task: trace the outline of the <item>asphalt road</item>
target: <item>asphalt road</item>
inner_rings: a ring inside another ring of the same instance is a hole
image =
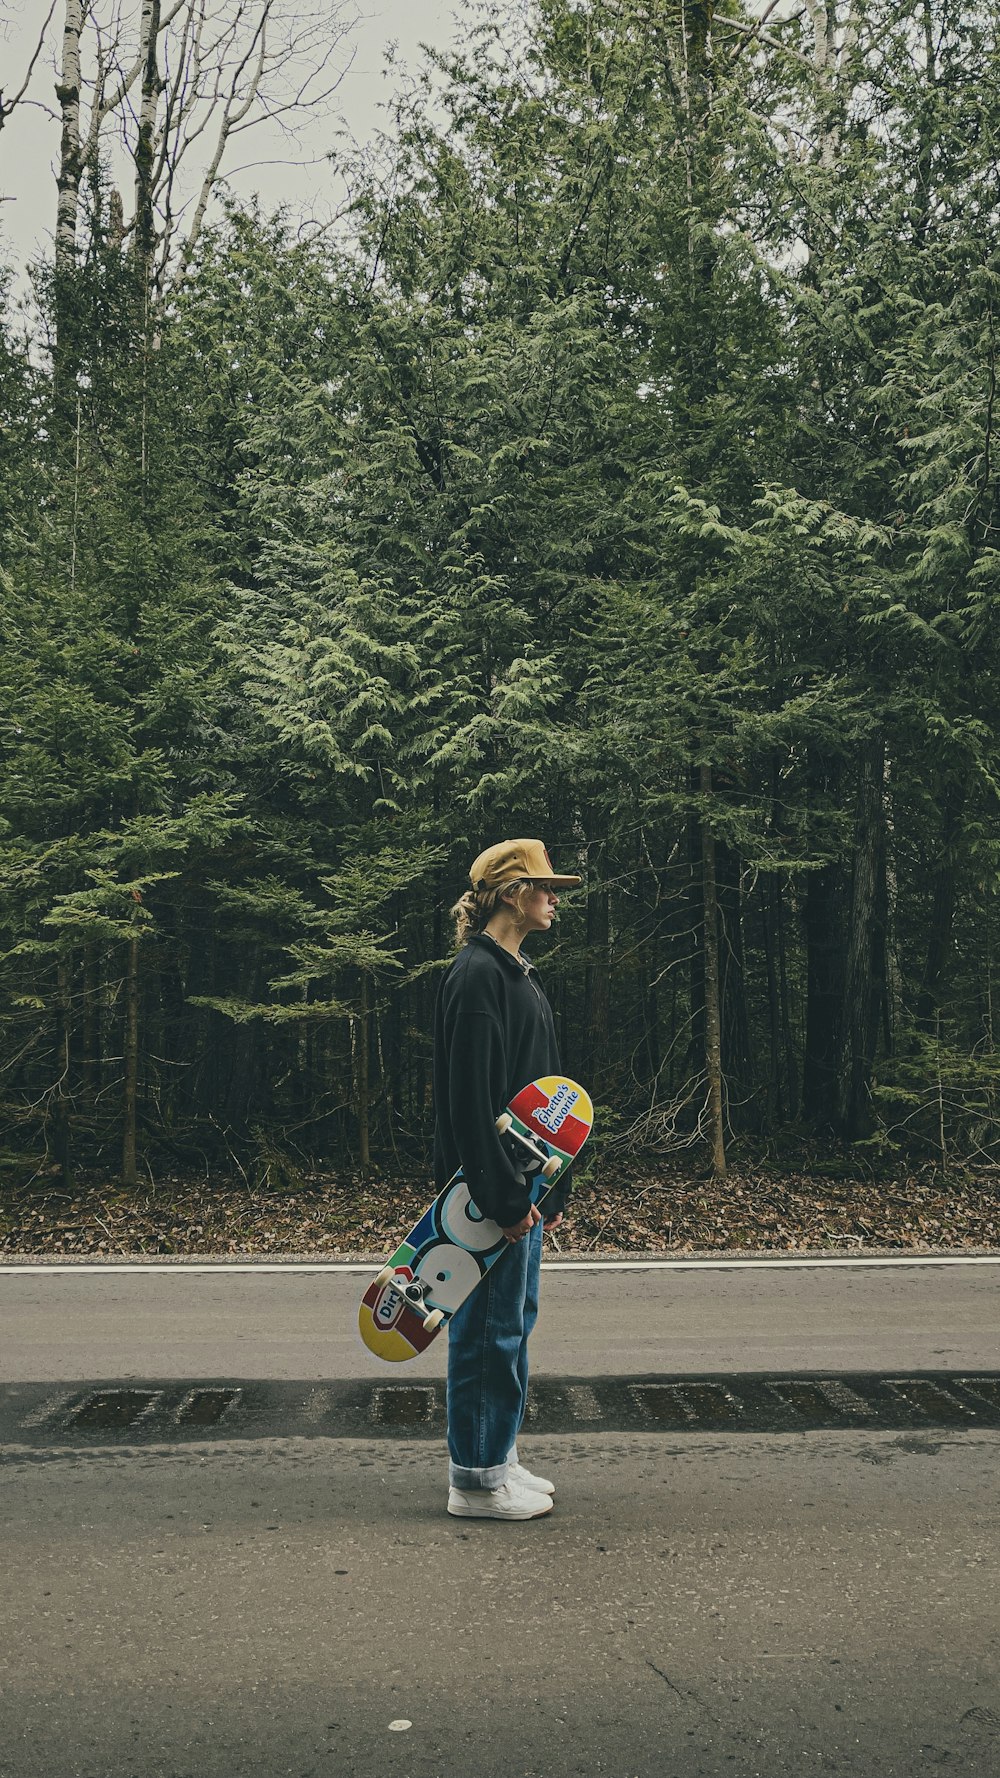
[[[1,1778],[465,1778],[797,1778],[838,1772],[848,1778],[994,1778],[1000,1768],[996,1476],[1000,1434],[806,1434],[765,1439],[608,1437],[534,1439],[525,1454],[560,1485],[551,1517],[519,1526],[447,1518],[441,1455],[429,1444],[313,1440],[91,1454],[4,1466],[0,1499],[4,1584],[0,1600]]]
[[[13,1442],[0,1455],[0,1778],[543,1778],[924,1778],[996,1778],[1000,1768],[1000,1619],[996,1610],[998,1430],[846,1425],[841,1431],[532,1431],[523,1455],[559,1486],[552,1516],[523,1526],[448,1519],[441,1438],[327,1436],[186,1434],[182,1414],[168,1443],[91,1433],[33,1450]],[[668,1376],[752,1372],[997,1371],[996,1268],[909,1268],[852,1272],[549,1274],[536,1358],[553,1391],[562,1375],[593,1376],[595,1395],[650,1369]],[[83,1379],[226,1377],[362,1380],[372,1374],[349,1321],[361,1284],[354,1274],[0,1276],[0,1353],[10,1393],[19,1401]]]
[[[774,1266],[768,1269],[545,1270],[539,1325],[533,1337],[533,1362],[539,1376],[758,1371],[1000,1369],[1000,1260],[992,1265],[916,1266],[894,1261],[875,1267]],[[359,1342],[356,1314],[366,1275],[347,1270],[201,1271],[183,1266],[162,1270],[0,1272],[0,1382],[142,1377],[342,1379],[385,1374],[386,1370]],[[444,1375],[446,1346],[442,1338],[406,1372],[434,1378]]]

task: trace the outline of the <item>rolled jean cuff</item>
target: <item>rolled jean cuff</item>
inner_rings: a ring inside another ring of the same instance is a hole
[[[498,1488],[506,1481],[510,1465],[510,1459],[501,1464],[482,1468],[462,1468],[449,1459],[449,1485],[462,1490],[486,1489],[491,1491]]]

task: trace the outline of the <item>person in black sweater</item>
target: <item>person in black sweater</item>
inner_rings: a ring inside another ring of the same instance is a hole
[[[557,876],[541,840],[511,840],[490,847],[476,859],[470,872],[471,888],[455,907],[459,953],[443,979],[436,1006],[434,1039],[435,1173],[439,1190],[461,1165],[476,1208],[499,1224],[511,1248],[449,1322],[448,1369],[449,1512],[454,1515],[524,1520],[551,1511],[554,1487],[519,1464],[516,1442],[526,1407],[528,1378],[527,1340],[537,1316],[543,1216],[532,1203],[525,1175],[497,1132],[494,1121],[515,1093],[535,1078],[560,1072],[552,1012],[535,970],[520,948],[527,935],[551,928],[561,888],[580,883],[579,876]],[[547,1199],[544,1223],[554,1228],[563,1217],[567,1187]]]

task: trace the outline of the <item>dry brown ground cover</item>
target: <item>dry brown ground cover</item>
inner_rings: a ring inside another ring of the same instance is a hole
[[[762,1251],[984,1249],[1000,1247],[1000,1173],[943,1176],[930,1170],[875,1180],[758,1168],[736,1169],[724,1183],[693,1176],[690,1169],[605,1165],[578,1180],[569,1218],[556,1239],[561,1250],[573,1254],[660,1250],[681,1253],[727,1249]],[[132,1192],[85,1175],[71,1192],[46,1179],[0,1189],[0,1254],[89,1256],[146,1255],[383,1255],[391,1250],[422,1210],[428,1195],[425,1179],[314,1174],[287,1190],[253,1190],[241,1181],[166,1177]]]

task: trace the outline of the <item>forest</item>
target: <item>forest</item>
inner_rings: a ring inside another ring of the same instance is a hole
[[[734,1153],[800,1141],[882,1162],[1000,1165],[1000,1080],[993,997],[1000,849],[1000,439],[996,439],[1000,269],[1000,13],[977,0],[549,0],[464,11],[454,46],[400,79],[381,134],[354,150],[330,143],[335,225],[236,200],[223,179],[233,133],[256,102],[327,105],[325,62],[342,23],[330,11],[280,36],[277,0],[59,1],[50,257],[3,273],[0,348],[0,1149],[10,1170],[100,1168],[126,1185],[165,1167],[412,1166],[429,1152],[431,1014],[470,860],[496,838],[529,834],[583,880],[534,954],[556,1014],[564,1067],[592,1089],[606,1146],[725,1173]],[[19,78],[0,97],[0,175],[17,142]]]

